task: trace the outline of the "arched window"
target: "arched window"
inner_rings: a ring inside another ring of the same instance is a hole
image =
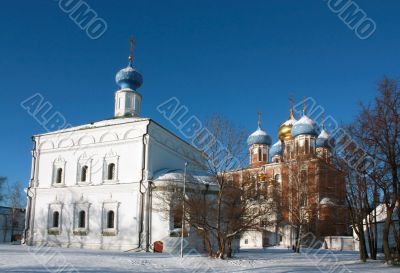
[[[86,165],[82,167],[81,172],[81,182],[86,182],[87,180],[88,165],[87,167]]]
[[[114,220],[115,216],[114,211],[110,210],[109,212],[108,210],[107,217],[107,228],[114,228]]]
[[[62,181],[62,172],[63,172],[62,168],[58,168],[57,170],[56,177],[56,183],[61,183]]]
[[[262,155],[262,149],[260,148],[258,148],[258,161],[262,161],[263,160]]]
[[[85,210],[84,212],[83,210],[79,212],[78,227],[81,228],[85,228],[86,224],[85,221],[86,223],[86,215]]]
[[[115,178],[115,165],[114,163],[110,163],[108,166],[107,179],[110,180],[114,180]]]
[[[52,227],[57,228],[59,227],[59,213],[60,212],[57,211],[53,212],[53,223]]]
[[[275,182],[281,182],[281,179],[280,174],[276,174],[274,178]]]
[[[309,152],[309,140],[307,137],[305,140],[305,145],[304,150],[306,154]]]

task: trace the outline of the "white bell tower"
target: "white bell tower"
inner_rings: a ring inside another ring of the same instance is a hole
[[[121,89],[116,92],[115,95],[115,117],[140,117],[141,109],[141,101],[142,99],[141,94],[133,90],[126,88],[125,89]]]
[[[137,71],[133,65],[133,53],[134,41],[132,37],[130,40],[130,48],[129,63],[127,67],[120,70],[116,75],[116,82],[120,87],[122,89],[117,90],[115,94],[115,117],[139,117],[141,112],[141,107],[142,95],[136,90],[141,86],[143,82],[142,75]]]

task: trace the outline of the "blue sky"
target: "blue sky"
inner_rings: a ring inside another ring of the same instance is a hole
[[[369,39],[361,40],[331,11],[324,0],[303,1],[263,0],[243,1],[208,0],[196,1],[86,1],[108,25],[107,31],[98,39],[92,41],[59,7],[57,1],[49,0],[4,1],[0,10],[0,91],[2,135],[2,152],[0,174],[8,177],[10,182],[21,181],[26,185],[30,174],[31,154],[31,135],[45,131],[20,105],[22,101],[39,91],[54,107],[54,111],[60,111],[71,124],[76,125],[111,117],[113,113],[114,93],[117,89],[114,79],[116,72],[127,65],[129,35],[133,34],[136,38],[135,65],[144,77],[144,83],[140,90],[143,96],[142,115],[152,118],[173,131],[174,127],[157,112],[156,106],[174,95],[189,108],[190,113],[201,118],[217,111],[252,132],[256,127],[258,110],[263,113],[263,128],[272,135],[275,142],[277,127],[288,117],[288,98],[291,93],[297,102],[304,96],[314,98],[331,115],[340,122],[349,122],[357,112],[359,102],[367,102],[374,96],[377,82],[385,75],[396,77],[400,75],[399,16],[400,5],[398,1],[356,1],[359,5],[376,24],[377,29]]]

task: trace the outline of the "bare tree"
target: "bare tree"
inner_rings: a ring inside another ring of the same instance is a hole
[[[348,205],[352,226],[354,230],[357,235],[359,242],[359,252],[361,261],[365,262],[368,257],[365,238],[364,221],[366,214],[364,203],[365,193],[365,184],[363,179],[356,174],[349,172],[347,177],[346,194],[346,200]]]
[[[276,221],[276,218],[271,217],[277,210],[277,186],[271,178],[267,178],[255,171],[251,172],[247,171],[238,172],[226,174],[226,181],[224,185],[224,194],[220,197],[218,184],[203,185],[189,182],[194,180],[188,175],[188,184],[185,199],[178,185],[172,184],[164,188],[159,187],[156,193],[157,199],[163,202],[157,206],[158,210],[164,212],[165,219],[173,219],[174,225],[178,231],[175,235],[180,236],[182,232],[186,233],[186,231],[180,231],[182,210],[182,202],[184,199],[185,205],[185,222],[195,229],[199,235],[203,238],[204,245],[208,255],[220,258],[228,257],[232,257],[232,242],[236,239],[244,232],[251,230],[256,230],[261,231]],[[218,197],[221,198],[222,208],[220,212],[218,210]],[[212,244],[215,240],[217,245]]]
[[[244,171],[239,171],[247,157],[247,151],[245,143],[247,132],[234,126],[231,122],[219,115],[215,114],[203,122],[206,129],[196,136],[193,142],[207,157],[208,174],[213,177],[214,182],[206,187],[202,185],[189,187],[185,198],[173,187],[161,198],[164,202],[164,211],[171,210],[174,215],[181,215],[182,199],[185,203],[185,219],[203,238],[206,249],[209,255],[222,259],[232,255],[232,242],[244,232],[251,230],[260,229],[262,220],[264,224],[272,220],[268,218],[276,204],[272,196],[274,192],[270,188],[267,180],[259,180],[258,169],[252,173]]]
[[[14,239],[15,227],[17,227],[19,223],[18,222],[17,217],[18,219],[18,212],[21,208],[23,204],[23,196],[24,192],[23,191],[23,187],[21,182],[15,182],[17,183],[13,184],[10,190],[9,202],[11,207],[11,241],[15,240]]]
[[[307,161],[305,161],[303,156],[298,155],[288,163],[289,190],[289,196],[287,202],[288,202],[287,206],[289,214],[289,221],[296,231],[296,237],[295,252],[300,253],[301,239],[305,239],[303,235],[310,231],[310,227],[315,219],[318,212],[317,202],[315,202],[316,190],[308,174],[306,165]]]
[[[2,215],[0,215],[3,219],[3,224],[1,228],[3,229],[4,236],[3,241],[6,241],[7,239],[7,235],[9,228],[9,221],[7,213]],[[5,196],[4,191],[4,185],[6,184],[7,178],[3,176],[0,176],[0,203],[2,203],[3,202],[5,198],[3,197]]]
[[[385,78],[378,84],[378,93],[373,102],[366,106],[361,104],[361,110],[349,130],[351,135],[362,150],[371,158],[375,159],[375,164],[369,164],[367,168],[363,168],[366,164],[361,162],[356,170],[368,176],[376,188],[374,191],[375,196],[381,195],[386,209],[386,218],[383,229],[383,248],[386,262],[390,264],[393,263],[393,258],[389,244],[389,233],[392,226],[393,228],[393,214],[395,210],[399,205],[400,189],[399,175],[400,157],[400,91],[396,80]],[[400,238],[398,233],[394,233],[398,244],[398,251],[400,251]]]
[[[216,180],[218,191],[215,197],[215,211],[210,214],[216,218],[211,221],[210,230],[217,242],[217,248],[215,256],[222,259],[226,256],[231,257],[232,253],[232,241],[243,233],[249,230],[260,229],[262,220],[266,227],[273,219],[267,217],[272,214],[277,203],[272,195],[273,191],[268,192],[268,180],[263,181],[259,180],[259,170],[254,171],[253,173],[241,171],[241,176],[239,180],[237,175],[247,158],[247,151],[245,143],[248,134],[245,130],[235,127],[231,122],[219,115],[216,114],[205,120],[204,124],[209,133],[208,137],[203,140],[201,147],[202,151],[207,155],[208,161],[207,161],[209,172]],[[197,138],[201,139],[203,135],[198,135]]]
[[[232,241],[246,231],[256,230],[261,232],[266,228],[271,226],[277,222],[279,218],[278,208],[280,204],[280,188],[277,181],[272,177],[268,177],[263,173],[258,170],[252,171],[245,170],[235,174],[228,174],[228,182],[225,191],[225,195],[223,199],[225,212],[221,217],[225,220],[223,235],[226,242],[226,251],[227,257],[232,257]],[[234,180],[234,175],[239,179]]]
[[[3,176],[0,176],[0,201],[1,203],[4,199],[4,186],[6,182],[7,178]]]
[[[218,114],[214,114],[203,123],[208,132],[206,135],[200,134],[195,137],[195,142],[200,144],[199,147],[207,156],[207,164],[210,175],[214,176],[218,187],[218,191],[215,198],[215,218],[211,229],[214,233],[216,238],[218,248],[216,252],[216,257],[223,259],[225,257],[225,253],[230,234],[226,227],[230,222],[227,218],[226,213],[228,209],[235,209],[227,206],[231,196],[235,191],[233,185],[233,181],[230,180],[227,174],[234,169],[238,169],[242,166],[246,156],[245,143],[247,132],[242,129],[236,127],[229,121]]]
[[[164,220],[170,221],[172,225],[172,229],[171,236],[180,237],[183,231],[184,236],[187,236],[187,229],[181,230],[182,222],[182,216],[184,215],[185,223],[188,223],[202,238],[205,249],[210,257],[214,255],[212,244],[211,232],[212,222],[215,218],[213,214],[215,211],[215,204],[213,196],[217,191],[213,185],[201,184],[195,182],[192,176],[188,175],[187,179],[186,196],[183,196],[182,186],[179,180],[164,186],[159,186],[154,189],[154,195],[158,201],[154,209],[158,211],[164,216]],[[185,201],[185,215],[182,211],[183,207],[182,205]]]
[[[336,168],[345,174],[346,192],[345,198],[352,228],[358,237],[360,260],[366,262],[368,257],[366,237],[367,238],[371,254],[371,258],[376,258],[376,232],[372,233],[370,228],[374,223],[367,216],[372,209],[370,203],[371,199],[369,194],[370,190],[370,183],[368,183],[369,179],[365,172],[359,172],[361,165],[356,168],[351,163],[353,157],[359,153],[359,146],[350,135],[350,133],[344,135],[337,141],[334,155],[332,160]],[[347,133],[355,130],[352,124],[345,127]]]

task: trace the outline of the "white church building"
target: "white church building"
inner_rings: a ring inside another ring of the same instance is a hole
[[[155,241],[164,241],[164,249],[168,248],[168,242],[180,240],[174,233],[177,227],[173,215],[165,216],[154,208],[156,202],[152,193],[159,184],[171,183],[181,185],[183,180],[183,169],[186,161],[190,167],[187,184],[196,183],[208,188],[209,179],[204,174],[206,170],[205,159],[202,153],[151,119],[140,117],[142,95],[137,91],[142,84],[142,75],[137,72],[132,63],[132,53],[129,58],[129,65],[118,72],[116,76],[116,81],[120,88],[115,94],[115,118],[33,136],[32,164],[31,179],[27,191],[28,201],[24,236],[26,244],[31,245],[47,244],[68,247],[127,250],[136,249],[150,250]],[[202,244],[194,232],[189,232],[187,239],[192,246],[201,250]]]

